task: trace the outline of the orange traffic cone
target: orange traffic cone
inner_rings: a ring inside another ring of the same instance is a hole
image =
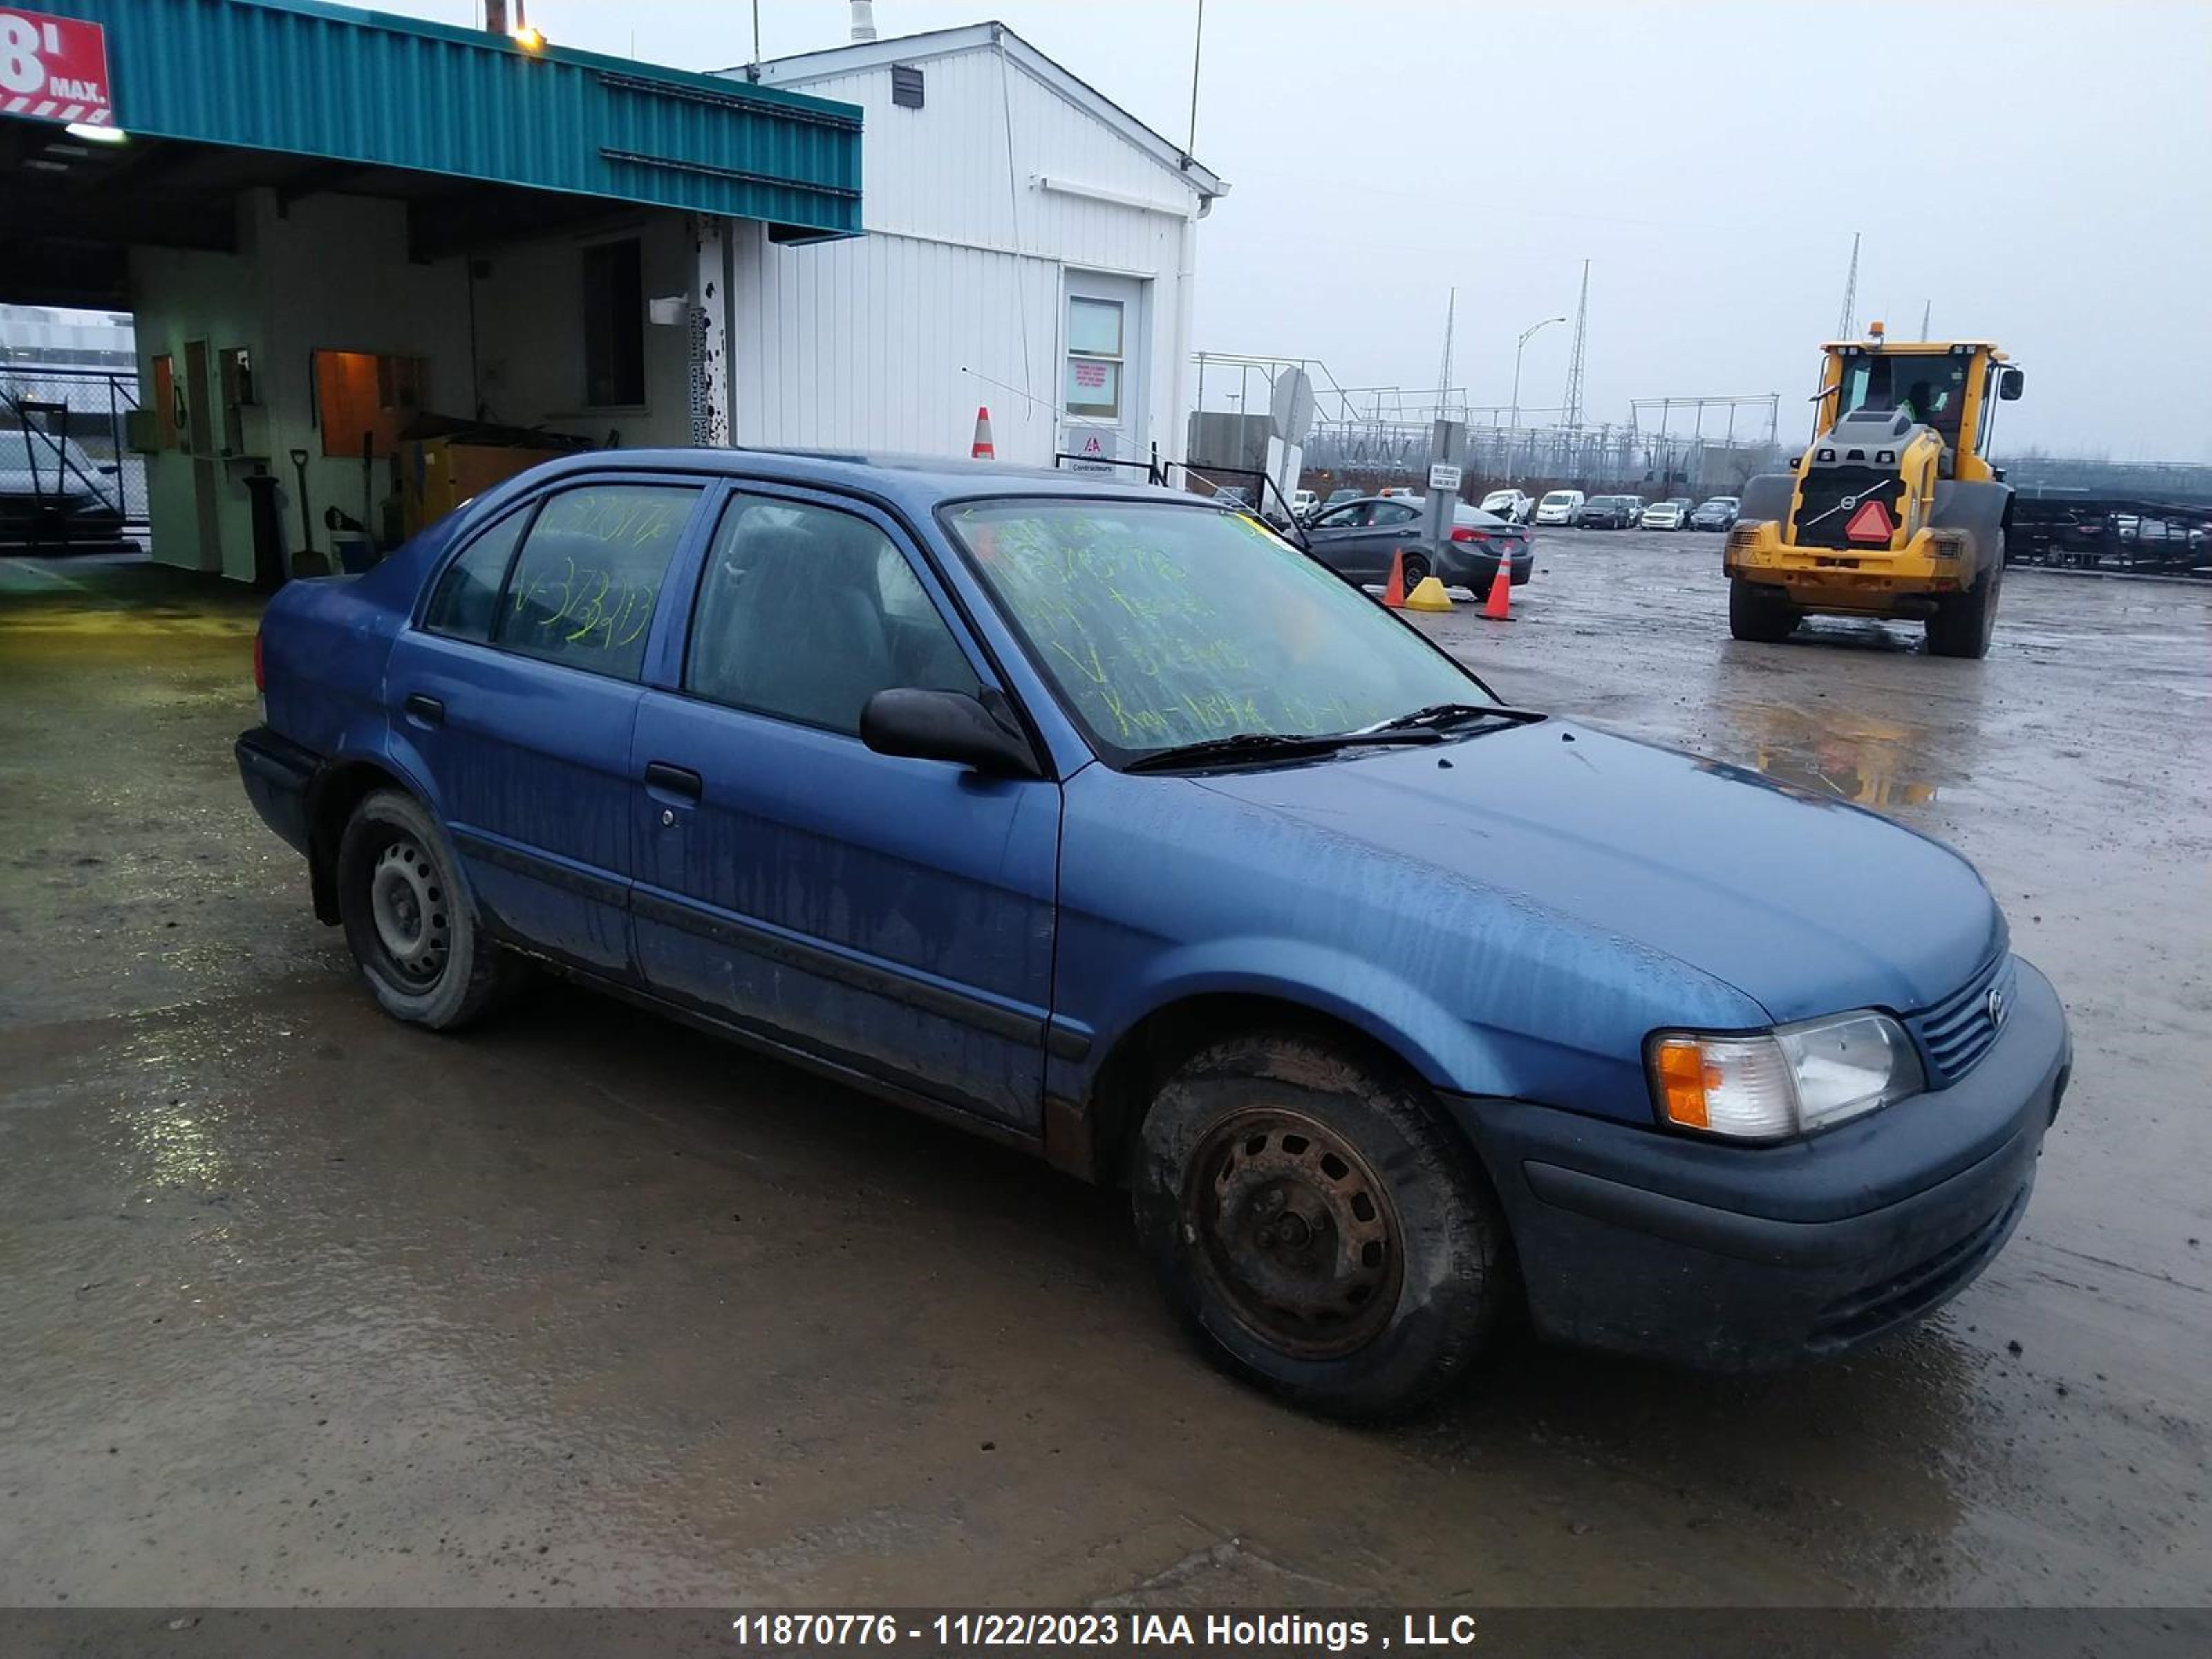
[[[1510,554],[1501,549],[1496,572],[1487,598],[1483,614],[1486,619],[1510,620],[1510,594],[1511,579]]]
[[[1402,549],[1394,550],[1390,572],[1381,602],[1385,607],[1404,609],[1406,599],[1404,574],[1404,556]]]
[[[971,450],[971,459],[995,459],[995,454],[988,407],[979,405]]]

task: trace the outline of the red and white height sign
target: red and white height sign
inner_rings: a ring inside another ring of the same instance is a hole
[[[0,115],[90,125],[108,125],[113,123],[103,28],[97,23],[0,7]]]

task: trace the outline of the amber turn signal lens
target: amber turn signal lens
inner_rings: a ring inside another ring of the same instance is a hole
[[[1703,1129],[1709,1127],[1706,1092],[1721,1083],[1720,1068],[1709,1063],[1700,1044],[1692,1040],[1674,1037],[1660,1043],[1656,1054],[1662,1104],[1668,1118],[1676,1125]]]

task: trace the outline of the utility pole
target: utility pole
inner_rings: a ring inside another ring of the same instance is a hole
[[[1851,253],[1836,339],[1848,340],[1853,337],[1856,323],[1856,290],[1860,252],[1861,233],[1855,232]]]
[[[1436,415],[1437,421],[1448,418],[1447,404],[1452,380],[1456,288],[1449,289],[1446,325],[1439,376]]]
[[[1517,339],[1510,420],[1510,428],[1517,429],[1518,400],[1522,354],[1529,339],[1544,326],[1557,323],[1563,324],[1567,320],[1563,315],[1541,320],[1522,331]]]
[[[1562,425],[1570,430],[1580,428],[1583,409],[1586,325],[1589,261],[1584,260],[1580,294],[1575,319],[1566,389],[1562,409]]]

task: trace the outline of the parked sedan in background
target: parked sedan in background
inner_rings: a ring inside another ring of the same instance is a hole
[[[1737,520],[1740,506],[1738,497],[1722,495],[1710,498],[1693,510],[1689,518],[1689,527],[1696,530],[1724,532],[1733,528]]]
[[[1494,579],[1501,555],[1509,558],[1513,585],[1526,585],[1534,566],[1528,532],[1493,514],[1459,503],[1448,541],[1441,549],[1431,549],[1421,540],[1427,505],[1424,497],[1370,497],[1324,510],[1306,529],[1306,538],[1315,557],[1356,581],[1376,584],[1388,580],[1395,553],[1403,550],[1407,587],[1433,573],[1445,584],[1483,592]]]
[[[76,441],[17,428],[0,428],[0,544],[27,544],[45,550],[112,548],[121,537],[125,522],[115,465],[96,464]]]
[[[1653,530],[1677,531],[1686,527],[1693,505],[1687,498],[1670,498],[1645,507],[1640,519],[1640,527]]]
[[[1641,503],[1637,498],[1621,495],[1592,496],[1585,502],[1575,521],[1581,528],[1625,529],[1635,527],[1641,515]]]
[[[1492,490],[1481,500],[1479,509],[1515,524],[1526,525],[1529,523],[1535,509],[1534,499],[1517,489]]]

